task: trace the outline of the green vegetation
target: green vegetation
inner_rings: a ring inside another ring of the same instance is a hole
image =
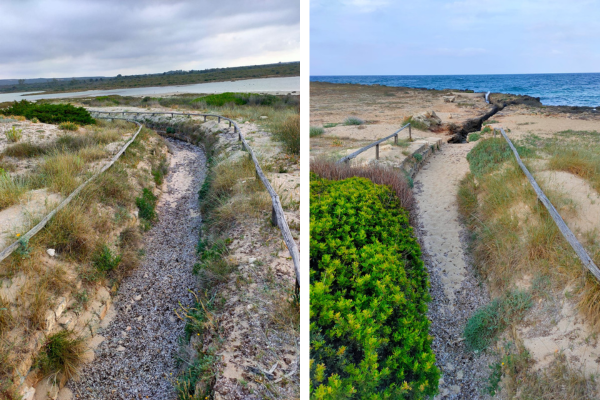
[[[471,316],[466,325],[464,331],[464,336],[467,346],[472,350],[478,352],[485,350],[495,339],[497,335],[507,327],[519,322],[522,318],[524,314],[532,305],[532,295],[523,291],[509,291],[500,298],[494,299],[488,304],[478,310]]]
[[[120,88],[131,88],[157,86],[180,85],[246,79],[251,79],[275,77],[300,76],[300,62],[295,62],[285,63],[225,68],[217,68],[201,70],[179,71],[172,71],[156,74],[107,77],[88,79],[54,79],[46,82],[32,83],[25,83],[21,85],[3,86],[0,91],[4,93],[33,91],[62,92],[90,90],[100,90]]]
[[[359,118],[355,117],[347,117],[344,122],[344,125],[362,125],[366,122],[365,121]]]
[[[316,137],[321,135],[325,132],[323,127],[310,127],[309,136],[312,137]]]
[[[470,142],[474,142],[480,139],[481,137],[481,133],[475,132],[474,133],[470,133],[467,138],[467,141]]]
[[[408,213],[400,208],[399,198],[389,187],[375,184],[367,179],[356,177],[333,182],[313,175],[311,177],[310,222],[311,370],[311,397],[317,399],[416,399],[436,394],[439,374],[431,347],[432,337],[428,335],[429,323],[427,317],[428,277],[422,261],[419,246],[408,223]]]
[[[273,128],[274,137],[283,144],[286,153],[291,154],[299,155],[300,151],[300,117],[298,113],[294,115],[290,116],[285,120]]]
[[[143,188],[142,196],[135,199],[135,202],[139,210],[139,217],[144,220],[151,223],[155,221],[157,217],[156,211],[155,210],[157,199],[153,194],[148,188]]]
[[[0,211],[19,202],[20,197],[27,191],[27,183],[22,177],[13,177],[0,168]]]
[[[339,125],[339,123],[327,123],[323,125],[323,128],[331,128]]]
[[[121,261],[121,255],[114,255],[110,249],[107,245],[102,245],[95,253],[92,258],[92,263],[97,270],[104,273],[109,272],[117,268]]]
[[[476,176],[480,176],[498,169],[505,161],[515,158],[505,139],[501,138],[491,138],[482,140],[468,153],[467,158],[469,162],[471,172]],[[522,146],[515,146],[521,157],[527,156],[533,153],[530,149]]]
[[[11,129],[6,132],[6,137],[9,143],[15,143],[19,141],[22,137],[22,129],[17,129],[13,126]]]
[[[409,117],[405,117],[402,122],[402,125],[407,125],[405,124],[410,123],[411,127],[418,130],[424,131],[428,131],[430,129],[429,128],[424,122],[416,120],[411,116]]]
[[[483,123],[484,127],[486,125],[498,123],[500,121],[494,120],[486,120],[488,121],[484,121]]]
[[[83,355],[86,349],[83,338],[79,337],[72,331],[65,330],[57,333],[47,338],[36,361],[36,365],[44,375],[61,373],[68,379],[78,376],[78,368],[81,363]]]
[[[204,102],[206,106],[217,107],[221,107],[229,104],[234,105],[251,105],[274,106],[282,103],[282,99],[278,96],[267,94],[226,92],[224,93],[210,95],[194,99],[193,102]]]
[[[40,121],[45,123],[58,124],[64,122],[70,122],[84,125],[95,124],[95,120],[91,116],[87,110],[82,107],[75,107],[70,104],[55,104],[33,103],[22,99],[19,103],[15,101],[10,107],[0,109],[0,113],[7,115],[12,115],[23,116],[30,120],[36,118]]]

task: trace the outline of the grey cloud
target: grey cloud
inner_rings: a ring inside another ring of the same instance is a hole
[[[119,73],[147,73],[173,69],[197,69],[237,65],[238,60],[256,60],[256,63],[299,60],[299,0],[263,0],[183,1],[153,0],[149,1],[77,0],[52,0],[48,1],[5,1],[0,4],[0,13],[3,22],[0,26],[0,37],[9,38],[0,42],[0,78],[57,76],[109,75]]]

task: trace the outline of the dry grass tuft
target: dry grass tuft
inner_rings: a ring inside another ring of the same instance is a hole
[[[18,203],[21,196],[28,190],[28,186],[26,181],[20,177],[13,177],[4,171],[0,171],[0,210],[4,209]]]
[[[75,154],[67,153],[55,153],[46,157],[40,167],[40,172],[44,178],[47,186],[53,191],[67,195],[77,188],[81,183],[77,176],[84,170],[85,164],[81,157]]]
[[[62,374],[67,380],[78,376],[78,371],[84,354],[87,349],[83,338],[78,336],[72,331],[65,330],[57,333],[47,338],[36,361],[36,365],[44,375],[57,374]]]
[[[357,167],[346,164],[338,164],[330,160],[321,158],[313,160],[310,165],[311,171],[321,177],[331,180],[341,180],[356,176],[366,178],[377,184],[389,186],[396,194],[400,202],[401,207],[408,211],[413,219],[415,202],[412,191],[406,178],[397,170],[390,169],[377,166],[361,167]]]

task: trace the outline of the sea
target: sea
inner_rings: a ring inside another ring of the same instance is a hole
[[[371,85],[376,84],[388,86],[435,89],[471,90],[478,92],[504,93],[539,97],[543,105],[554,105],[600,107],[600,73],[564,73],[562,74],[517,74],[495,75],[423,75],[359,76],[311,76],[311,81],[316,81],[336,83],[347,83]]]

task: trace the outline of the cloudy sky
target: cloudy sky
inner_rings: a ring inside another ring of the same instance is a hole
[[[185,70],[260,64],[300,60],[299,0],[55,0],[0,0],[0,59],[0,79],[15,78],[94,76],[107,76],[162,72],[180,69]]]
[[[311,0],[311,75],[382,75],[534,73],[600,72],[600,0],[470,0],[456,1],[438,0]]]

